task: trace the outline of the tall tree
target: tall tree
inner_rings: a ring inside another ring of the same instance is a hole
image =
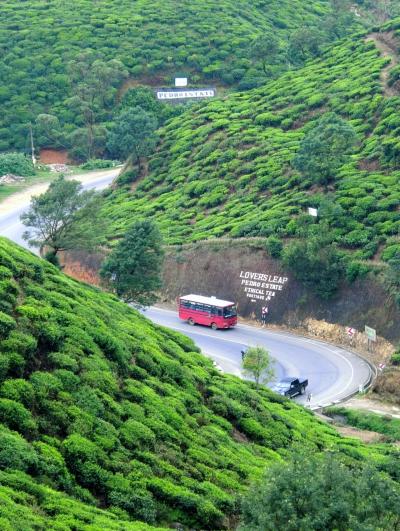
[[[317,183],[326,184],[335,177],[340,167],[347,162],[356,142],[356,134],[352,125],[348,123],[334,113],[325,113],[308,131],[300,144],[299,150],[293,161],[293,166],[305,176],[311,178],[312,181]]]
[[[35,121],[35,130],[37,141],[40,146],[51,146],[55,148],[66,148],[67,147],[65,136],[62,130],[60,122],[56,116],[49,114],[39,114]]]
[[[21,215],[21,220],[28,228],[23,237],[31,246],[38,247],[41,253],[48,247],[51,253],[54,257],[60,251],[75,249],[93,250],[98,243],[104,231],[104,224],[100,217],[99,212],[100,205],[99,196],[95,191],[84,191],[81,183],[75,180],[67,180],[61,176],[52,182],[46,192],[38,196],[33,196],[29,210]]]
[[[273,360],[267,350],[260,346],[250,347],[246,350],[242,363],[242,369],[244,374],[254,379],[257,387],[262,383],[270,381],[274,378],[275,372],[273,366]]]
[[[76,122],[83,124],[87,139],[86,158],[92,158],[94,154],[95,142],[97,134],[96,129],[96,123],[102,118],[108,118],[105,110],[111,108],[116,96],[117,88],[128,75],[127,71],[122,63],[116,59],[105,61],[99,53],[91,49],[87,49],[77,55],[73,60],[68,63],[67,68],[72,88],[73,96],[67,100],[68,107],[76,113]]]
[[[263,71],[265,75],[269,75],[270,71],[269,67],[276,64],[281,50],[279,41],[275,35],[271,34],[267,34],[258,37],[251,43],[250,50],[250,54],[253,60],[260,63],[262,67]]]
[[[331,42],[344,37],[350,28],[354,26],[355,20],[354,7],[358,5],[350,0],[331,0],[330,2],[331,10],[322,21],[321,26],[322,31],[325,33],[326,38],[326,42]]]
[[[391,531],[400,528],[400,498],[397,484],[381,475],[373,468],[363,468],[356,463],[350,468],[332,454],[310,455],[300,450],[284,461],[269,468],[262,481],[253,487],[244,499],[242,506],[242,519],[239,531],[306,531],[335,530],[340,531],[355,530],[372,531],[376,530]]]
[[[123,111],[117,119],[116,124],[110,132],[108,137],[107,148],[111,155],[121,160],[131,159],[134,163],[138,163],[140,172],[142,158],[149,156],[154,150],[157,143],[158,137],[155,132],[157,127],[157,120],[154,115],[145,111],[140,107],[135,107]]]
[[[100,275],[107,286],[119,297],[128,303],[132,303],[138,306],[147,306],[153,304],[157,299],[157,292],[161,286],[161,270],[163,262],[164,252],[162,246],[162,237],[157,227],[152,221],[144,220],[133,224],[102,264]]]
[[[314,28],[306,27],[302,27],[290,35],[287,51],[287,59],[289,64],[299,67],[299,66],[303,65],[306,60],[316,57],[321,54],[321,48],[324,38],[321,32]]]

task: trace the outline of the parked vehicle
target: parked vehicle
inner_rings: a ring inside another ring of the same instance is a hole
[[[281,395],[283,395],[291,398],[291,397],[304,394],[305,390],[308,385],[308,380],[301,380],[297,378],[291,377],[287,377],[276,383],[272,390]]]
[[[179,307],[179,317],[187,322],[191,325],[198,324],[209,326],[215,330],[231,328],[237,324],[237,312],[235,303],[219,299],[215,297],[207,297],[199,295],[190,294],[190,295],[183,296],[178,299]]]

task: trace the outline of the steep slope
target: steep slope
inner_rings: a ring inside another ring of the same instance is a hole
[[[110,238],[120,234],[137,217],[149,216],[158,221],[168,243],[179,243],[216,237],[265,236],[276,234],[286,238],[296,236],[307,207],[318,207],[327,196],[339,207],[335,216],[330,209],[328,218],[335,240],[344,248],[360,251],[355,255],[364,258],[374,256],[379,246],[386,245],[386,258],[399,248],[398,237],[400,226],[400,145],[398,141],[400,101],[398,85],[399,67],[387,68],[392,59],[378,50],[371,36],[360,34],[327,51],[322,59],[311,63],[299,70],[290,72],[260,89],[227,97],[191,111],[169,122],[161,131],[162,140],[158,151],[149,162],[150,173],[146,178],[130,187],[122,186],[111,194],[105,211],[112,223],[109,233]],[[354,126],[360,142],[351,163],[342,168],[335,182],[327,188],[314,185],[309,179],[302,178],[290,165],[305,133],[316,119],[327,111],[335,111]],[[398,38],[400,22],[396,21],[383,29],[380,38],[391,37],[393,55]]]
[[[124,518],[124,515],[116,515],[78,501],[39,483],[23,472],[14,470],[0,472],[0,526],[3,531],[46,531],[50,530],[59,531],[69,531],[73,529],[84,531],[156,531],[162,528],[156,528],[140,522],[131,522]],[[29,454],[29,446],[16,437],[16,433],[5,435],[3,429],[1,445],[8,445],[9,454],[18,452],[18,441],[20,444],[20,453]]]
[[[298,444],[312,449],[335,448],[347,459],[367,457],[382,465],[390,459],[390,450],[365,447],[353,440],[342,440],[334,430],[316,420],[311,413],[264,389],[257,392],[252,385],[216,372],[210,361],[198,353],[191,341],[176,333],[153,325],[127,306],[95,289],[73,281],[48,264],[4,239],[0,239],[1,310],[0,315],[0,481],[0,497],[7,502],[0,512],[2,519],[12,524],[15,512],[27,520],[26,512],[47,522],[84,519],[88,524],[104,522],[103,529],[131,529],[125,521],[130,519],[165,525],[180,522],[193,528],[212,529],[227,527],[237,517],[238,497],[269,463],[281,459],[291,446]],[[113,524],[113,515],[99,512],[81,502],[111,510],[120,519]],[[68,502],[66,496],[51,489],[62,491],[80,502]]]
[[[73,101],[68,101],[72,94],[66,66],[81,51],[91,49],[106,60],[115,59],[121,60],[131,75],[131,84],[143,83],[153,86],[170,85],[174,75],[181,72],[189,74],[192,82],[211,82],[230,86],[238,84],[254,66],[249,53],[250,44],[257,37],[271,31],[283,41],[295,30],[303,26],[318,26],[319,22],[330,10],[329,0],[314,0],[310,2],[282,0],[248,2],[244,0],[178,0],[154,1],[136,0],[101,1],[95,0],[78,0],[71,2],[56,0],[8,0],[2,3],[0,15],[0,48],[2,55],[0,101],[2,109],[0,125],[0,150],[28,148],[28,126],[41,112],[57,115],[66,132],[82,126],[82,117]],[[107,109],[101,112],[100,121],[107,122],[116,93],[109,93]],[[263,75],[259,67],[257,75]]]

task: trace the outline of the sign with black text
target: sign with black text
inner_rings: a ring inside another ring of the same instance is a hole
[[[211,98],[216,96],[216,89],[212,88],[206,88],[202,89],[160,89],[156,91],[156,96],[158,100],[170,100],[189,99],[193,98],[196,99],[207,98]]]

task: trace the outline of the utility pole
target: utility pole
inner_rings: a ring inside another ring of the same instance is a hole
[[[31,156],[33,165],[35,166],[37,161],[35,155],[34,144],[33,135],[33,131],[32,124],[30,121],[29,126],[30,132],[31,150]]]

